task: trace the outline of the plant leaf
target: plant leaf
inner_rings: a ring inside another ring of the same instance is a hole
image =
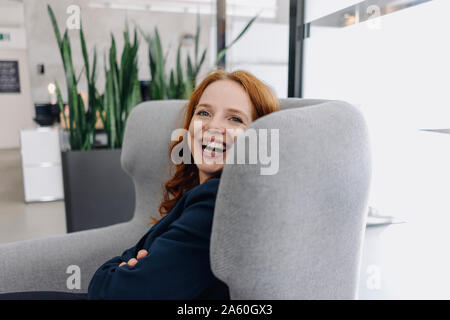
[[[217,54],[216,63],[215,61],[215,66],[218,66],[219,61],[220,61],[225,54],[227,50],[231,48],[248,30],[250,27],[255,21],[259,16],[262,13],[258,13],[257,15],[250,19],[250,20],[247,24],[241,31],[237,37],[228,45]]]
[[[67,122],[67,118],[65,114],[64,104],[63,101],[59,85],[57,81],[55,79],[55,83],[57,98],[57,100],[60,111],[63,116],[64,124],[65,124],[65,128],[68,130],[70,129]]]

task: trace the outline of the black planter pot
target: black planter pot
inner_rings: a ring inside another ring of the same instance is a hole
[[[85,151],[62,151],[62,160],[67,231],[67,233],[107,226],[130,220],[133,216],[135,205],[135,198],[134,185],[131,178],[125,173],[121,167],[120,161],[121,149],[101,149]]]

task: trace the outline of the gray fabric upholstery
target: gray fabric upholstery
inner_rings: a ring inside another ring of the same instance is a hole
[[[279,129],[279,172],[273,175],[260,175],[260,164],[249,165],[241,164],[225,165],[219,187],[214,216],[211,244],[211,266],[214,274],[229,286],[231,299],[356,299],[362,243],[365,229],[366,211],[370,177],[370,156],[367,131],[364,119],[358,110],[345,102],[327,101],[308,107],[284,110],[256,120],[248,128],[260,128]],[[242,135],[233,147],[242,142]]]
[[[360,245],[363,229],[363,212],[368,182],[368,156],[364,123],[357,111],[346,103],[320,100],[298,99],[281,99],[281,109],[304,108],[283,111],[258,120],[251,126],[281,127],[280,136],[280,173],[274,176],[255,176],[255,165],[226,167],[220,184],[213,230],[212,253],[213,271],[230,286],[232,298],[288,297],[311,298],[320,297],[353,298]],[[86,292],[91,276],[102,263],[134,245],[149,228],[150,216],[158,217],[157,207],[162,197],[162,186],[169,176],[170,163],[168,153],[170,134],[174,128],[181,128],[184,101],[150,101],[135,107],[128,120],[122,152],[122,167],[133,178],[136,194],[135,214],[131,221],[108,227],[62,235],[0,245],[0,292],[43,291]],[[69,290],[65,284],[69,276],[66,271],[71,264],[81,268],[81,290]],[[298,158],[288,158],[287,148],[288,144]],[[245,196],[252,196],[245,204],[238,204]],[[272,199],[262,206],[259,198]],[[260,191],[251,193],[251,188],[257,186]],[[243,246],[250,239],[251,246]],[[271,268],[276,268],[277,272],[271,272]],[[237,229],[228,230],[230,226]]]

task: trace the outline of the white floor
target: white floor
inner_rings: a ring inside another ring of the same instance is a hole
[[[24,201],[24,195],[20,153],[20,149],[0,149],[0,244],[16,241],[25,240],[66,233],[66,226],[64,201],[33,203],[26,204]]]

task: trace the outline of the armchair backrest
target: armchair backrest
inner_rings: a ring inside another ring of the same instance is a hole
[[[304,105],[304,101],[295,99],[288,102],[292,107],[256,120],[246,129],[279,129],[279,150],[268,143],[259,148],[267,155],[279,151],[279,169],[274,175],[261,175],[261,169],[267,165],[255,164],[225,164],[217,196],[211,239],[211,267],[214,274],[229,286],[231,299],[356,299],[362,246],[365,229],[368,196],[371,170],[367,128],[361,113],[354,107],[344,102],[336,101],[315,101],[314,106],[296,107]],[[243,142],[244,137],[240,135],[233,147]],[[244,147],[248,154],[250,142]]]
[[[241,164],[225,165],[218,192],[211,241],[211,266],[214,274],[229,286],[232,299],[352,299],[356,297],[359,274],[359,263],[365,227],[366,210],[370,177],[370,156],[366,124],[361,114],[355,107],[340,101],[289,98],[280,100],[280,111],[258,119],[248,127],[256,129],[279,129],[279,171],[273,175],[261,175],[261,164]],[[182,127],[186,100],[146,101],[135,108],[129,117],[122,150],[122,166],[135,183],[136,201],[134,223],[143,224],[150,222],[150,216],[159,218],[157,207],[162,198],[163,185],[170,176],[171,164],[168,151],[172,130]],[[269,144],[267,154],[271,152]]]
[[[135,223],[141,223],[145,224],[150,222],[150,217],[161,218],[157,209],[162,197],[163,185],[169,179],[171,164],[169,156],[169,151],[170,139],[172,131],[183,126],[183,108],[187,102],[186,100],[159,100],[144,102],[135,107],[128,117],[127,124],[125,132],[121,158],[122,167],[132,178],[134,183],[136,200],[135,211],[133,219]]]

